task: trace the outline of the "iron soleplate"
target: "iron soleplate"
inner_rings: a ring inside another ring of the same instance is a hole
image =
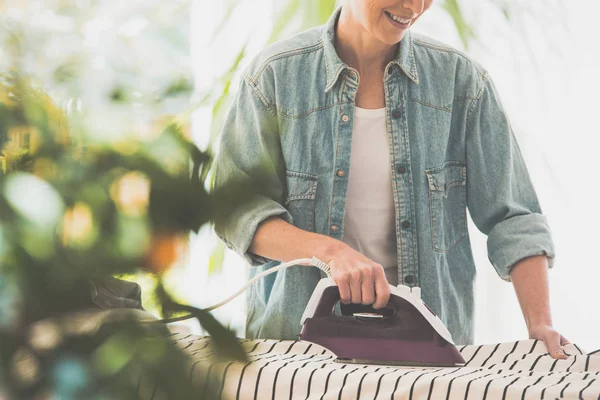
[[[337,358],[333,361],[336,363],[351,364],[357,364],[376,365],[402,367],[400,366],[411,367],[452,368],[463,367],[467,364],[438,363],[419,362],[403,361],[386,361],[374,360],[352,359]]]

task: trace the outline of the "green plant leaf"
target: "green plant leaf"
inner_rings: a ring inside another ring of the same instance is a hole
[[[459,5],[458,0],[446,0],[443,4],[443,8],[445,9],[452,19],[463,44],[466,50],[469,46],[469,43],[471,39],[475,38],[476,36],[471,25],[467,23],[461,10]]]

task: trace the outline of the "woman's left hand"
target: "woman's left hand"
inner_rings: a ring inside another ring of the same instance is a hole
[[[567,359],[567,355],[563,347],[563,346],[571,343],[568,340],[558,332],[551,326],[545,325],[538,325],[529,330],[529,335],[531,339],[537,339],[543,341],[546,345],[548,351],[552,358],[557,359]]]

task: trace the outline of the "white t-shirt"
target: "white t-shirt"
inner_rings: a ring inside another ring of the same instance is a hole
[[[398,285],[396,240],[395,227],[395,209],[393,200],[390,153],[387,132],[385,108],[377,109],[364,109],[356,107],[354,115],[353,134],[343,236],[342,241],[372,260],[382,265],[385,269],[388,282],[394,285]]]

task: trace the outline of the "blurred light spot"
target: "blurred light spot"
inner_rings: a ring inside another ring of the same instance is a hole
[[[92,212],[88,205],[78,201],[76,204],[69,208],[63,216],[62,229],[62,233],[63,245],[71,247],[87,247],[93,243],[96,237],[96,232],[93,219]]]
[[[119,211],[125,215],[135,217],[146,215],[148,209],[150,193],[150,179],[144,174],[137,171],[133,171],[125,174],[112,184],[110,190],[110,194]]]
[[[59,219],[64,209],[64,205],[61,197],[52,186],[45,181],[33,175],[24,173],[15,173],[8,178],[4,186],[4,194],[8,202],[14,210],[22,216],[38,226],[39,228],[52,229]]]
[[[85,364],[80,360],[72,358],[69,358],[58,361],[54,370],[54,377],[56,385],[56,391],[61,395],[60,398],[65,398],[62,396],[67,396],[69,397],[76,392],[85,388],[89,382],[89,373]]]
[[[11,361],[11,369],[10,371],[12,379],[18,384],[24,386],[30,386],[38,380],[40,372],[40,365],[39,361],[27,348],[20,348],[15,352]]]
[[[178,258],[180,249],[182,243],[186,243],[177,235],[173,234],[153,234],[148,259],[148,269],[155,273],[161,274],[166,272],[174,265]]]
[[[34,324],[31,329],[29,343],[37,351],[44,352],[49,351],[57,347],[62,341],[63,337],[60,329],[57,323],[52,321],[41,321]]]

